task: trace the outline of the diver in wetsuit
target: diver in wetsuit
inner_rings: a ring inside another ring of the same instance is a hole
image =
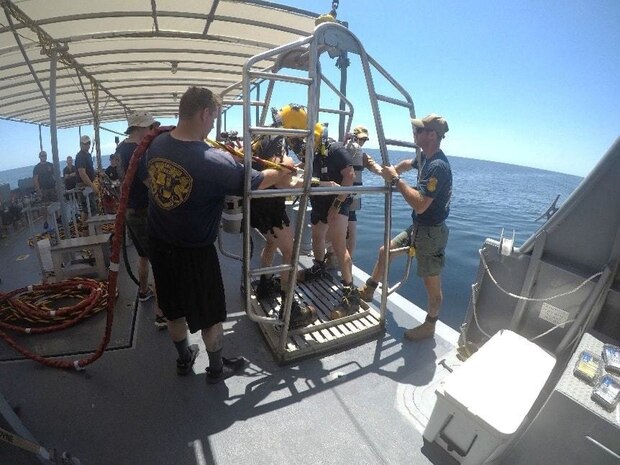
[[[290,225],[290,221],[285,210],[285,197],[267,197],[251,199],[250,220],[251,226],[259,230],[266,237],[266,242],[261,254],[261,266],[266,267],[272,265],[276,251],[279,249],[282,255],[282,263],[290,264],[292,260],[293,248],[293,235]],[[284,153],[283,137],[264,136],[253,144],[253,153],[262,159],[292,167],[294,166],[293,160]],[[267,299],[280,292],[283,303],[289,280],[289,272],[282,272],[280,282],[273,276],[262,275],[256,289],[256,294],[259,299]],[[294,295],[291,311],[290,328],[305,326],[316,320],[317,316],[316,310],[313,306],[304,304]],[[276,184],[273,188],[285,188],[294,187],[302,181],[294,177],[292,182],[286,180],[284,184]],[[257,165],[255,169],[259,170],[263,168]]]

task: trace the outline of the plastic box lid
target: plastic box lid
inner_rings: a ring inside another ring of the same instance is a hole
[[[538,346],[525,338],[509,330],[501,330],[496,334],[447,379],[444,389],[444,394],[459,404],[470,413],[484,422],[499,434],[510,435],[514,434],[521,424],[548,378],[555,364],[555,358]]]

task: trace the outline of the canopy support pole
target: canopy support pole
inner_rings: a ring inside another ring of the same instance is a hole
[[[55,177],[55,189],[57,197],[61,207],[60,211],[62,212],[61,219],[62,225],[66,235],[70,238],[70,233],[68,217],[68,211],[65,207],[64,188],[61,175],[59,157],[57,132],[56,97],[57,92],[56,83],[58,57],[57,50],[53,47],[50,51],[49,104],[50,138]]]

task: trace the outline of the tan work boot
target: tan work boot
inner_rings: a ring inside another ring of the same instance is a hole
[[[343,296],[339,304],[334,308],[330,314],[330,319],[333,320],[356,313],[359,310],[360,298],[359,292],[357,288],[350,286],[343,286]]]
[[[374,286],[370,285],[367,282],[361,286],[359,289],[360,298],[366,302],[372,302],[374,293],[376,291],[377,287],[378,286]]]
[[[405,331],[404,336],[406,340],[415,341],[434,337],[435,327],[435,323],[426,322],[414,328],[409,329]]]

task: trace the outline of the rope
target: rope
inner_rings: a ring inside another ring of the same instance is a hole
[[[505,294],[516,299],[532,302],[545,302],[569,295],[576,292],[588,283],[597,277],[602,275],[602,272],[598,272],[588,278],[572,290],[549,297],[545,298],[532,298],[511,293],[502,288],[491,272],[486,261],[481,248],[479,254],[486,273],[498,289]],[[477,311],[476,284],[472,285],[472,305],[474,321],[479,331],[486,337],[490,339],[492,336],[483,330],[478,319]],[[553,326],[549,329],[529,339],[530,343],[546,335],[559,328],[574,322],[575,318]],[[467,342],[466,333],[462,331],[467,352]]]
[[[493,277],[487,264],[481,249],[480,248],[479,253],[481,261],[487,273],[492,281],[498,289],[507,295],[516,299],[527,301],[536,302],[545,302],[569,295],[576,292],[584,286],[593,279],[602,275],[602,272],[596,273],[588,278],[575,288],[569,291],[549,297],[545,298],[531,298],[514,294],[502,288],[494,277]]]
[[[48,366],[59,368],[76,368],[73,362],[46,358],[32,352],[16,342],[8,333],[29,334],[40,334],[49,333],[66,329],[91,316],[105,309],[109,302],[108,289],[106,283],[87,278],[74,278],[57,283],[29,286],[14,290],[8,293],[0,293],[0,338],[6,341],[8,345],[25,356]],[[57,308],[53,303],[63,299],[80,299],[76,304]]]
[[[19,309],[11,313],[7,321],[0,321],[0,337],[8,343],[12,348],[33,360],[50,367],[72,370],[81,370],[101,357],[110,342],[115,304],[115,299],[110,299],[107,295],[116,295],[119,264],[119,255],[123,234],[129,191],[138,166],[139,161],[154,138],[162,133],[170,130],[174,127],[160,127],[152,130],[144,137],[132,155],[122,186],[118,211],[115,218],[110,257],[110,271],[107,285],[98,281],[78,278],[53,284],[28,286],[5,294],[0,294],[0,304],[11,301],[13,307]],[[106,308],[106,324],[103,337],[95,352],[84,358],[72,361],[68,360],[50,359],[31,352],[17,344],[5,331],[11,330],[24,334],[35,334],[61,330],[69,327],[87,317],[102,310]],[[52,291],[63,292],[63,297],[85,289],[90,291],[85,299],[73,306],[56,309],[49,307],[51,297],[47,295]],[[34,302],[23,302],[25,293],[33,293]],[[33,325],[17,324],[18,318],[24,319]],[[19,294],[22,299],[16,299]]]

